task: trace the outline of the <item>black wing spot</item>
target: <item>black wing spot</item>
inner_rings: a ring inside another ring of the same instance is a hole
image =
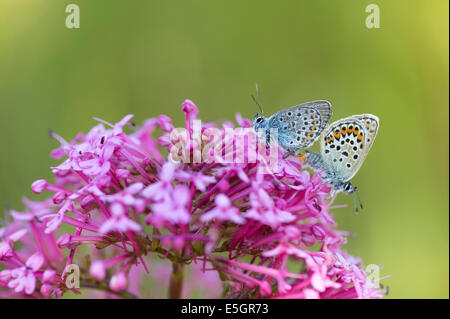
[[[358,159],[358,155],[356,153],[353,157],[354,160],[357,160]]]
[[[349,138],[345,138],[347,139],[344,141],[348,143],[350,140]]]
[[[357,151],[357,146],[354,146],[353,149],[355,151]]]
[[[350,162],[349,164],[348,162],[347,167],[350,168],[351,166]]]
[[[350,142],[351,145],[354,145],[354,141],[352,139]]]
[[[345,141],[343,139],[341,142],[341,145],[344,145],[345,143]]]
[[[331,143],[330,148],[335,148],[335,146],[336,145],[332,144]]]
[[[344,151],[343,153],[342,151],[342,155],[343,155],[347,157],[348,157],[349,153],[348,155],[348,152]]]
[[[336,147],[337,152],[338,151],[342,148],[338,145],[337,147]]]
[[[301,113],[297,113],[297,116],[300,117],[301,115]]]
[[[290,112],[286,113],[290,116],[293,114]]]
[[[328,148],[326,151],[325,149],[325,153],[329,153],[329,152]]]

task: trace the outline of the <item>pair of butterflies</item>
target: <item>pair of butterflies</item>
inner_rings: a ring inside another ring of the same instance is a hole
[[[302,104],[288,108],[274,114],[268,118],[258,114],[253,119],[254,131],[265,130],[267,142],[270,142],[270,129],[278,129],[278,143],[287,151],[284,156],[295,155],[299,149],[304,149],[309,147],[320,137],[321,154],[306,151],[305,161],[310,166],[320,171],[323,180],[333,187],[331,196],[340,191],[350,194],[355,193],[355,207],[358,212],[358,206],[356,202],[357,188],[352,185],[350,181],[360,168],[372,145],[378,132],[379,120],[377,116],[369,114],[354,115],[337,121],[328,125],[332,112],[331,104],[327,101],[322,100]],[[363,207],[358,196],[361,208]]]

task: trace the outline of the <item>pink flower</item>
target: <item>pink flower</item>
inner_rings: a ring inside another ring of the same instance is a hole
[[[4,240],[0,241],[0,260],[5,260],[13,256],[13,246],[12,248],[13,243],[17,241],[27,233],[27,229],[21,229],[7,236]],[[2,237],[0,234],[0,238]]]
[[[174,128],[172,121],[168,116],[162,114],[157,117],[157,122],[162,131],[168,132],[172,131]]]
[[[137,232],[142,230],[142,226],[129,218],[127,215],[125,207],[121,204],[116,202],[111,205],[112,217],[107,220],[107,221],[103,223],[98,232],[106,234],[111,231],[116,231],[123,232],[132,231]]]
[[[211,290],[201,295],[216,297],[224,294],[229,298],[380,298],[384,292],[363,270],[361,260],[346,253],[344,249],[348,234],[338,229],[331,210],[330,189],[316,172],[311,175],[303,166],[303,162],[294,156],[283,160],[281,148],[267,146],[251,128],[252,122],[236,114],[237,127],[228,120],[219,125],[198,121],[199,109],[190,99],[180,104],[185,117],[184,129],[177,129],[169,116],[163,115],[148,119],[138,126],[130,122],[132,115],[128,115],[114,125],[97,118],[98,123],[87,134],[79,133],[69,142],[54,133],[50,133],[61,145],[50,154],[61,162],[51,169],[54,179],[39,179],[31,184],[32,192],[49,196],[40,202],[24,199],[25,211],[8,211],[14,220],[0,231],[0,291],[2,296],[42,298],[59,298],[69,291],[80,293],[77,289],[66,286],[66,281],[76,273],[71,267],[76,265],[85,282],[112,295],[147,297],[159,286],[140,291],[140,282],[151,274],[158,286],[169,283],[169,294],[176,297],[191,297],[196,289]],[[192,276],[183,276],[187,264],[195,265]],[[261,154],[251,154],[251,146],[257,146]],[[99,296],[82,290],[83,297]],[[183,295],[179,278],[185,278]],[[154,265],[164,265],[162,271],[155,270]],[[157,259],[165,260],[166,264],[158,264]],[[128,126],[133,126],[132,133],[127,133]]]
[[[57,229],[61,224],[66,212],[70,209],[71,209],[72,203],[71,201],[67,200],[66,200],[64,204],[60,207],[59,211],[55,214],[51,214],[43,216],[42,215],[42,219],[48,219],[47,223],[46,224],[46,228],[45,233],[50,233]]]
[[[203,175],[202,173],[183,171],[179,171],[176,173],[176,177],[179,181],[188,182],[192,182],[196,187],[199,191],[203,192],[206,190],[207,186],[215,182],[216,181],[215,177],[206,175]]]
[[[37,252],[28,258],[25,266],[11,270],[5,270],[1,272],[3,277],[8,277],[8,287],[14,290],[16,293],[24,291],[27,294],[31,294],[34,292],[36,284],[36,279],[35,274],[40,268],[43,264],[44,260],[40,252]]]
[[[200,217],[202,221],[207,222],[213,219],[217,219],[223,221],[228,220],[237,224],[244,224],[245,220],[240,214],[239,209],[231,205],[229,198],[223,194],[219,194],[215,199],[216,207]]]
[[[189,191],[187,187],[183,185],[177,185],[170,194],[170,197],[165,197],[163,201],[156,203],[152,205],[152,212],[148,215],[147,220],[148,224],[154,222],[157,227],[161,226],[167,222],[173,224],[187,224],[190,219],[190,215],[187,209],[188,204],[190,199],[190,195]]]
[[[154,201],[160,201],[164,199],[169,193],[172,189],[172,182],[175,176],[176,165],[171,162],[166,162],[162,168],[159,175],[160,181],[152,184],[147,187],[142,191],[141,195],[145,198],[150,199]]]
[[[144,184],[138,182],[131,185],[125,189],[117,193],[109,195],[105,195],[101,196],[101,199],[107,202],[112,203],[119,203],[126,207],[133,207],[136,211],[141,212],[145,209],[145,200],[135,196],[143,190]]]
[[[126,276],[124,272],[120,272],[117,274],[112,276],[109,284],[110,288],[114,291],[120,291],[125,289],[127,285],[127,280]]]
[[[105,267],[103,262],[101,261],[96,261],[90,265],[90,273],[93,277],[94,278],[98,280],[102,280],[106,275],[106,267]]]
[[[38,194],[42,192],[45,188],[47,185],[47,183],[43,178],[32,183],[31,188],[33,192]]]
[[[191,100],[187,99],[182,103],[182,108],[183,112],[184,112],[190,116],[194,117],[195,118],[198,114],[199,113],[198,109],[194,103]]]
[[[295,216],[289,212],[283,210],[278,208],[275,204],[273,200],[264,189],[258,189],[254,193],[250,194],[250,201],[253,207],[244,214],[245,217],[259,221],[264,224],[271,226],[272,228],[276,228],[282,224],[292,222],[295,218]]]

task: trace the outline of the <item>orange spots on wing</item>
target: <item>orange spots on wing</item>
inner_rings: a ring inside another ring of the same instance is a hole
[[[362,141],[363,137],[364,136],[360,133],[357,138],[359,141]]]
[[[333,132],[334,137],[337,139],[339,139],[341,134],[339,131],[339,133]]]
[[[331,136],[328,138],[323,139],[325,140],[325,144],[327,144],[334,140],[334,138],[335,137]]]

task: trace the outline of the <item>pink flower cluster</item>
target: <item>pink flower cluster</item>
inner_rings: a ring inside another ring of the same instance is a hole
[[[206,134],[199,140],[193,141],[193,121],[198,117],[198,108],[187,99],[182,105],[186,118],[184,134],[176,134],[177,142],[173,137],[174,127],[170,118],[164,115],[147,120],[139,128],[130,122],[131,114],[114,125],[102,121],[85,135],[80,133],[70,143],[51,133],[62,145],[50,154],[65,161],[52,169],[55,181],[37,180],[31,186],[34,193],[50,192],[51,198],[38,202],[23,200],[26,207],[23,212],[10,211],[10,222],[0,229],[0,296],[45,298],[61,296],[68,292],[80,293],[80,289],[88,288],[102,290],[120,297],[131,296],[127,289],[141,277],[152,273],[155,256],[169,261],[174,265],[172,275],[179,278],[184,265],[192,263],[200,267],[198,272],[216,272],[223,288],[222,296],[229,298],[380,298],[384,292],[365,273],[359,259],[348,255],[341,247],[346,241],[346,233],[338,230],[329,212],[331,202],[326,200],[330,191],[317,174],[310,175],[298,158],[279,159],[275,170],[270,174],[258,173],[263,161],[232,163],[221,161],[173,162],[174,146],[181,141],[185,148],[176,151],[181,154],[187,150],[193,157],[200,144],[208,142],[207,129],[213,127],[219,133],[233,126],[228,122],[219,127],[212,123],[202,123],[201,132]],[[234,155],[241,148],[219,138],[215,148],[221,155]],[[66,284],[71,264],[79,266],[80,288]],[[238,115],[236,120],[240,128],[249,128],[252,122]],[[171,281],[172,296],[182,289],[182,282]],[[124,126],[130,126],[131,134],[124,133]],[[160,131],[159,139],[152,136]]]

